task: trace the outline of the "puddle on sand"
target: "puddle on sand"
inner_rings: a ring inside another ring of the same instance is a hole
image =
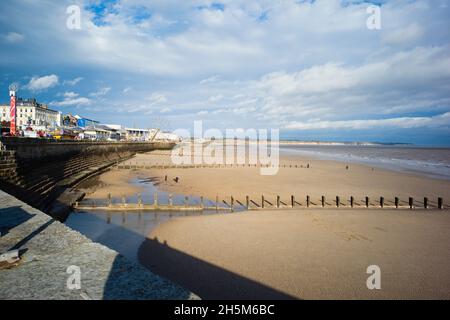
[[[148,234],[159,224],[175,217],[179,217],[205,215],[217,214],[217,211],[196,211],[192,212],[184,211],[160,212],[144,211],[123,212],[81,211],[72,212],[65,223],[69,227],[80,232],[93,241],[100,243],[110,248],[115,250],[130,259],[137,261],[137,254],[140,246]],[[154,192],[158,193],[158,203],[168,203],[169,193],[157,190],[153,179],[149,178],[136,178],[130,182],[143,187],[142,198],[143,203],[153,203]],[[173,204],[184,204],[185,195],[177,194],[172,194]],[[200,204],[200,197],[189,196],[189,204]],[[127,202],[132,203],[137,203],[138,194],[126,197]],[[205,206],[214,206],[215,202],[204,198]],[[121,197],[112,198],[112,203],[121,203]],[[241,208],[236,208],[235,212],[243,211]],[[226,211],[221,211],[220,214],[230,214]],[[96,201],[96,204],[100,205],[100,201]],[[222,202],[219,206],[225,206]]]

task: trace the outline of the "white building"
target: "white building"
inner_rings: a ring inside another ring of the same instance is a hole
[[[37,103],[35,99],[23,99],[19,98],[16,102],[16,125],[19,127],[28,125],[28,124],[40,126],[61,126],[61,113],[57,111],[48,108],[47,105]],[[10,121],[10,105],[0,105],[0,121]]]
[[[157,132],[157,134],[155,136],[154,141],[159,141],[176,142],[181,142],[180,136],[177,135],[172,133],[166,132]]]

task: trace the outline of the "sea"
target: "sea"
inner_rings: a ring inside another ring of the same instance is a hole
[[[357,163],[397,171],[413,173],[439,179],[450,180],[450,148],[440,148],[424,147],[409,145],[302,145],[280,144],[280,154],[289,155],[298,155],[310,157],[323,160],[332,160],[347,163]]]

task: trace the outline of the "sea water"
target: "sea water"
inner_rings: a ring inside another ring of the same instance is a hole
[[[385,146],[375,145],[371,146],[335,145],[319,145],[315,146],[305,145],[286,145],[280,144],[280,155],[296,155],[317,158],[317,159],[338,161],[348,163],[358,163],[376,167],[398,171],[409,172],[435,178],[450,180],[450,148],[434,148],[411,146]]]

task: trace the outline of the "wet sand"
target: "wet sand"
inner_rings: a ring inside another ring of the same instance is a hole
[[[137,185],[128,183],[140,173],[134,170],[122,170],[112,169],[100,175],[83,182],[77,188],[86,193],[86,198],[91,199],[106,199],[109,192],[113,197],[128,196],[141,192],[143,190]]]
[[[203,168],[181,169],[149,169],[136,171],[143,176],[155,178],[159,181],[158,189],[181,194],[203,196],[214,201],[217,194],[222,199],[228,199],[232,196],[243,201],[246,195],[259,201],[264,194],[268,200],[273,202],[277,195],[281,195],[282,201],[289,201],[291,195],[304,202],[306,195],[310,195],[312,200],[317,202],[323,194],[331,202],[338,194],[346,203],[351,195],[360,200],[369,195],[373,201],[378,201],[380,196],[384,196],[389,204],[396,195],[406,202],[410,196],[422,202],[424,197],[429,197],[431,201],[436,202],[437,197],[443,197],[447,203],[450,198],[450,181],[434,179],[415,174],[392,171],[360,165],[290,156],[281,156],[281,167],[276,175],[265,176],[260,174],[259,168]],[[167,156],[142,154],[131,160],[127,163],[136,164],[169,164],[171,159]],[[119,170],[109,173],[118,180],[128,177]],[[164,175],[168,175],[168,182],[164,181]],[[173,181],[175,177],[179,178],[178,182]],[[311,168],[305,168],[309,164]]]
[[[140,262],[156,273],[174,281],[191,290],[204,299],[429,299],[450,299],[450,214],[441,212],[340,210],[304,211],[268,211],[173,219],[157,227],[140,248]],[[365,284],[369,275],[366,270],[369,265],[378,265],[381,269],[381,290],[369,290]]]

